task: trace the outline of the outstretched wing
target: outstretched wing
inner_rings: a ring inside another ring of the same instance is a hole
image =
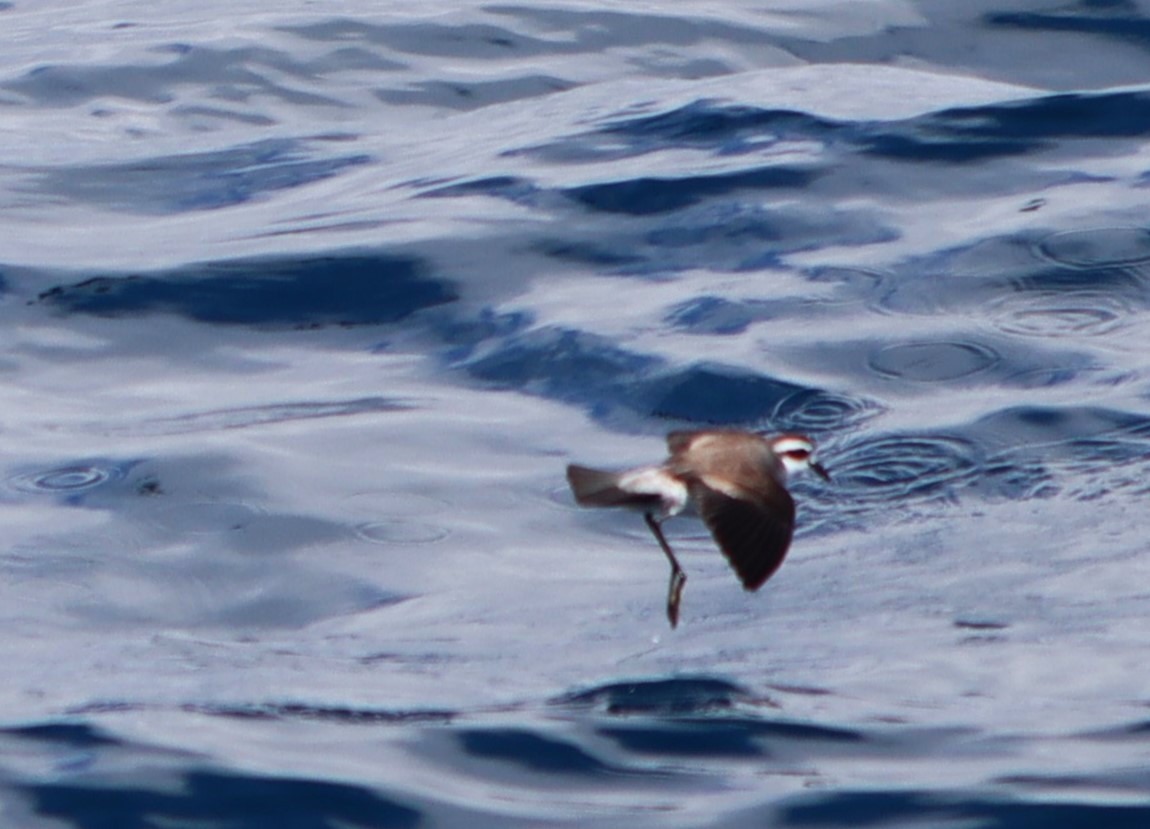
[[[795,513],[794,501],[781,485],[750,493],[729,494],[710,487],[700,479],[691,483],[691,492],[701,516],[720,548],[747,590],[754,591],[767,581],[783,562],[792,538]]]
[[[567,467],[567,479],[577,503],[584,506],[618,506],[624,504],[633,496],[618,487],[619,477],[618,473],[609,472],[572,464]]]
[[[627,473],[611,472],[572,464],[567,467],[567,478],[576,501],[580,506],[595,507],[626,507],[634,509],[658,511],[663,504],[664,500],[660,492],[653,489],[649,491],[634,486]]]

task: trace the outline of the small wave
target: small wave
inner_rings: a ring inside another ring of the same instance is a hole
[[[876,402],[821,390],[806,389],[795,393],[779,402],[769,420],[772,430],[805,433],[839,432],[858,425],[883,411],[883,407]]]
[[[1077,291],[1068,293],[1049,291],[1036,291],[1023,293],[1013,293],[1002,297],[988,309],[989,315],[998,328],[1008,334],[1037,337],[1093,337],[1108,334],[1120,327],[1133,311],[1119,297],[1096,291]]]
[[[93,465],[77,465],[39,472],[26,473],[8,478],[8,484],[21,492],[58,494],[63,493],[67,494],[96,487],[110,480],[122,478],[122,471],[116,467],[104,467]]]
[[[869,368],[879,375],[915,382],[939,382],[959,380],[987,371],[1001,361],[1001,355],[992,347],[972,341],[956,340],[952,341],[921,341],[887,345],[872,353],[867,362]]]
[[[1095,268],[1135,264],[1150,261],[1150,230],[1134,227],[1102,227],[1069,231],[1052,234],[1037,244],[1036,251],[1049,260],[1074,268]]]
[[[834,497],[850,502],[904,503],[906,499],[950,495],[968,482],[980,465],[980,452],[972,442],[958,437],[890,434],[873,440],[862,440],[835,448],[824,460],[832,476]]]
[[[139,464],[139,460],[118,461],[106,460],[91,460],[43,470],[30,470],[10,476],[6,481],[7,487],[18,492],[39,495],[53,495],[71,499],[125,479],[133,468]]]
[[[354,529],[357,536],[365,541],[376,544],[428,544],[443,540],[450,535],[450,530],[435,524],[397,519],[384,521],[368,522],[357,525]]]

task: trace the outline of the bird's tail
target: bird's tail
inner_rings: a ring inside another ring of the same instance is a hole
[[[567,467],[567,478],[577,503],[583,506],[609,507],[626,505],[635,500],[635,495],[618,487],[620,473],[599,470],[572,464]]]

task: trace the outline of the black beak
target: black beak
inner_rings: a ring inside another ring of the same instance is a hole
[[[809,468],[814,471],[817,475],[825,481],[830,483],[831,478],[827,470],[819,463],[813,461],[809,463]]]

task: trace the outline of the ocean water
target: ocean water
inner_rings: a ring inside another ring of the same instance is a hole
[[[144,3],[133,0],[12,0],[0,3],[0,817],[3,827],[721,827],[1013,829],[1150,826],[1150,554],[1146,539],[1150,469],[1150,4],[1133,0],[938,0],[472,3]],[[689,575],[679,629],[663,617],[667,564],[637,516],[575,509],[562,476],[568,461],[619,467],[661,459],[667,430],[720,425],[811,434],[834,481],[796,480],[799,530],[786,564],[758,594],[744,593],[700,524],[684,517],[666,525]]]

